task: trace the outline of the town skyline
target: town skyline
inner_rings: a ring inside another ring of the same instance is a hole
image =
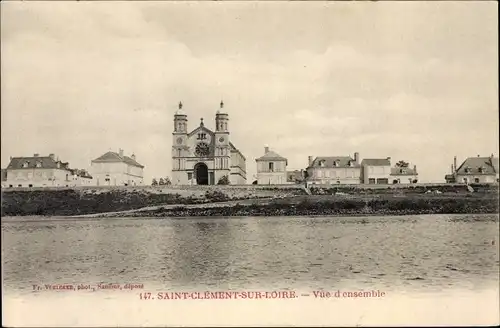
[[[256,170],[255,158],[262,157],[265,145],[290,161],[287,169],[305,169],[309,156],[352,156],[357,151],[362,158],[392,158],[393,163],[403,160],[417,166],[420,182],[443,182],[455,155],[460,163],[468,157],[498,155],[498,48],[496,3],[447,2],[443,3],[265,3],[140,3],[136,2],[90,3],[61,2],[49,3],[2,3],[2,142],[1,164],[4,169],[12,157],[54,153],[75,168],[88,169],[92,160],[111,150],[123,149],[126,155],[136,154],[138,162],[144,165],[144,183],[149,184],[155,178],[170,176],[173,118],[180,100],[188,117],[188,130],[193,131],[202,119],[207,129],[214,130],[215,114],[222,99],[228,114],[231,138],[247,159],[247,183],[252,183]]]

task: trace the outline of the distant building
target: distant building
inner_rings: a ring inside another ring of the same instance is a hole
[[[392,172],[391,167],[391,159],[392,158],[388,157],[383,159],[364,159],[361,163],[361,183],[366,184],[389,184],[390,177]]]
[[[97,186],[124,186],[143,185],[143,172],[144,166],[138,163],[134,154],[130,156],[125,156],[123,151],[121,148],[118,153],[110,151],[107,152],[101,156],[91,161],[91,171]]]
[[[264,155],[256,159],[257,169],[257,184],[287,184],[287,175],[286,168],[288,163],[286,158],[283,157],[271,150],[266,146],[264,150]]]
[[[445,175],[445,180],[449,183],[463,183],[467,184],[474,183],[494,183],[499,181],[499,158],[492,155],[488,157],[482,157],[478,155],[477,157],[468,157],[457,169],[457,159],[455,156],[453,165],[451,167],[451,174]]]
[[[5,169],[1,169],[1,181],[3,182],[7,180],[7,170]]]
[[[360,184],[360,178],[361,168],[359,162],[359,153],[355,153],[353,158],[350,156],[339,156],[317,157],[313,160],[313,156],[309,156],[308,160],[309,164],[306,170],[307,174],[307,182],[310,184]]]
[[[391,182],[391,183],[396,184],[406,184],[417,183],[418,181],[418,173],[415,165],[414,164],[413,168],[405,167],[400,167],[398,166],[391,168],[391,172],[390,177],[392,181]]]
[[[187,115],[182,109],[182,103],[179,104],[179,108],[174,117],[174,124],[172,150],[172,184],[177,185],[213,185],[217,184],[225,177],[229,180],[230,184],[235,185],[246,184],[246,159],[238,148],[237,149],[231,141],[228,123],[229,123],[229,116],[223,109],[224,105],[221,101],[220,107],[215,116],[215,132],[204,126],[203,118],[200,123],[193,131],[188,131],[188,122]]]
[[[303,170],[294,170],[292,171],[287,171],[286,173],[287,179],[287,183],[292,184],[300,184],[304,182],[305,178],[305,171]]]
[[[29,157],[12,157],[10,162],[6,170],[6,180],[1,183],[7,187],[67,187],[92,184],[93,178],[84,170],[70,169],[68,162],[63,162],[56,158],[54,154],[47,156],[39,156],[39,153]]]

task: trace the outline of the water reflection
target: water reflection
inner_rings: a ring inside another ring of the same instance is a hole
[[[450,286],[477,288],[498,283],[499,265],[498,242],[498,216],[463,216],[464,220],[456,220],[461,216],[415,216],[409,217],[332,218],[295,218],[291,217],[155,219],[131,219],[78,221],[22,220],[2,221],[2,250],[5,287],[16,290],[38,283],[136,282],[159,288],[204,288],[233,289],[257,287],[292,288],[331,288],[335,286],[355,286],[359,288],[383,288],[388,289],[433,288],[438,290]]]

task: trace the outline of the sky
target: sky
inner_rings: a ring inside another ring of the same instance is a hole
[[[498,11],[496,2],[187,2],[41,2],[1,2],[1,167],[7,167],[11,156],[54,153],[75,168],[90,168],[90,161],[110,150],[124,149],[126,156],[134,153],[145,168],[145,182],[171,174],[173,116],[180,100],[188,117],[188,130],[195,129],[203,116],[206,128],[214,129],[214,117],[222,98],[229,117],[230,139],[246,158],[248,183],[253,182],[256,171],[255,159],[263,155],[265,145],[288,159],[289,169],[305,169],[308,156],[347,156],[359,151],[361,159],[391,157],[394,162],[404,160],[417,167],[421,182],[443,182],[455,155],[459,163],[469,156],[498,156]]]

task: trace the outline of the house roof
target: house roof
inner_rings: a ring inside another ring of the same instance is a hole
[[[361,165],[378,166],[391,166],[390,159],[386,158],[383,159],[363,159],[361,163]]]
[[[138,163],[138,162],[131,158],[127,156],[121,156],[117,153],[115,152],[109,151],[91,162],[105,162],[110,163],[123,162],[136,167],[144,168],[144,166]]]
[[[405,168],[398,167],[394,167],[392,168],[391,169],[391,175],[394,176],[398,175],[399,176],[409,176],[418,175],[418,174],[415,169],[407,167]]]
[[[349,156],[332,156],[326,157],[320,156],[322,157],[316,157],[309,167],[315,167],[313,168],[319,167],[334,168],[345,167],[343,168],[352,167],[358,167],[359,169],[360,165],[359,164],[355,162],[353,158]],[[324,165],[322,166],[319,164],[323,161]],[[334,162],[338,162],[338,165],[334,165]],[[352,162],[352,166],[349,165],[350,162]]]
[[[36,168],[37,163],[41,163],[41,167],[46,169],[51,168],[57,169],[59,164],[61,169],[68,169],[68,163],[56,160],[53,156],[33,156],[29,157],[12,157],[7,169],[24,169],[22,168],[32,169]],[[27,162],[27,168],[22,166]]]
[[[256,159],[256,161],[287,161],[287,159],[281,156],[277,153],[271,150],[270,150],[262,156]]]
[[[490,175],[495,174],[499,172],[499,159],[494,157],[469,157],[463,162],[457,170],[457,174],[475,174],[475,175],[479,174]],[[470,168],[470,171],[466,172],[466,168]]]

